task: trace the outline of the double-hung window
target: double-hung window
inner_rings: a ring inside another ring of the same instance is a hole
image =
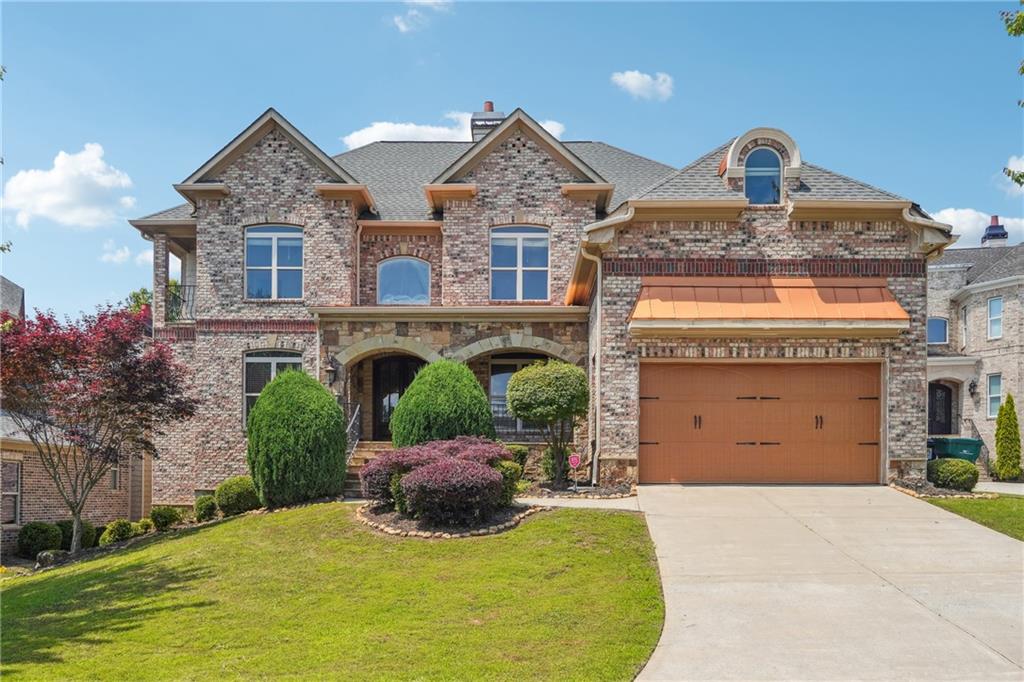
[[[301,228],[285,226],[258,226],[246,228],[245,237],[245,296],[249,299],[301,299],[303,279],[303,238]]]
[[[968,333],[968,306],[962,306],[960,310],[960,329],[961,333],[960,344],[961,350],[967,346],[969,338]]]
[[[927,319],[927,344],[944,344],[948,343],[948,321],[944,318],[932,317]]]
[[[243,422],[247,422],[248,413],[256,402],[260,393],[266,385],[281,372],[288,370],[302,371],[302,363],[301,354],[297,352],[278,350],[249,352],[245,357],[244,388],[244,407]]]
[[[1001,403],[1002,391],[1002,379],[1001,374],[991,374],[987,376],[987,416],[991,418],[997,417]]]
[[[987,325],[988,333],[988,339],[998,339],[1002,337],[1003,333],[1003,297],[994,297],[987,300],[988,321]]]
[[[547,228],[524,226],[506,226],[492,229],[490,245],[490,299],[497,301],[547,301],[549,297],[549,237]]]
[[[4,524],[20,524],[21,462],[15,461],[4,461],[0,466],[0,485],[2,485],[2,517],[0,521]]]

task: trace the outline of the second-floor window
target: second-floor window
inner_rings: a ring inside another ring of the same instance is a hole
[[[430,301],[430,264],[426,261],[412,257],[395,257],[381,261],[378,265],[377,288],[377,303],[385,305],[428,305]]]
[[[492,229],[490,248],[490,299],[497,301],[547,301],[549,297],[549,237],[547,228],[524,226],[509,226]]]
[[[942,318],[928,318],[927,323],[927,343],[932,344],[943,344],[948,343],[948,323],[946,319]]]
[[[260,226],[247,228],[245,235],[245,297],[251,299],[302,299],[303,261],[303,238],[301,228],[285,226]]]
[[[966,348],[969,339],[968,334],[968,310],[967,306],[962,306],[960,312],[960,327],[961,333],[960,344],[961,348]]]
[[[1003,305],[1003,297],[989,298],[987,303],[988,311],[988,339],[998,339],[1002,337]]]

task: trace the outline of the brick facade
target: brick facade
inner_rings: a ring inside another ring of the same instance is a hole
[[[377,282],[378,266],[382,261],[399,256],[408,256],[417,258],[430,264],[430,305],[440,305],[442,301],[442,239],[440,234],[388,234],[375,233],[360,235],[360,273],[358,305],[377,305],[378,286]]]

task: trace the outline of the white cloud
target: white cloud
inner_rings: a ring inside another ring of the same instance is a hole
[[[392,16],[392,22],[401,34],[408,33],[420,30],[427,27],[430,23],[430,17],[428,12],[441,13],[450,11],[453,4],[452,0],[408,0],[404,3],[407,7],[406,12]]]
[[[106,263],[110,263],[119,265],[127,262],[131,254],[129,247],[125,246],[117,247],[113,239],[107,239],[103,245],[103,253],[100,255],[99,260]]]
[[[930,214],[935,220],[952,225],[954,233],[961,236],[952,248],[965,248],[981,246],[981,238],[986,228],[990,223],[990,215],[970,208],[946,208]],[[1006,217],[1000,216],[1000,222],[1008,233],[1008,244],[1016,244],[1024,240],[1024,218]]]
[[[136,264],[140,266],[151,266],[153,262],[153,249],[147,249],[137,253],[134,259]]]
[[[1012,197],[1024,196],[1024,186],[1019,185],[1014,182],[1004,173],[1000,173],[1000,186],[1006,194]],[[1024,156],[1011,155],[1007,160],[1006,167],[1011,170],[1020,172],[1024,172]]]
[[[97,227],[111,222],[119,216],[121,211],[132,208],[136,200],[124,192],[133,186],[130,177],[122,171],[110,165],[103,159],[104,149],[99,143],[86,143],[82,151],[71,154],[61,150],[55,157],[52,168],[46,170],[38,169],[22,170],[8,180],[5,187],[4,200],[7,207],[16,212],[15,223],[21,227],[28,227],[33,218],[48,219],[62,225],[85,229]]]
[[[444,114],[443,118],[453,122],[449,125],[437,125],[402,122],[376,121],[341,138],[349,150],[380,140],[397,141],[468,141],[472,139],[470,124],[472,113],[454,111]],[[555,137],[559,139],[565,130],[565,124],[554,120],[540,121],[540,125]]]
[[[611,76],[611,82],[637,99],[643,99],[664,101],[669,99],[673,93],[674,83],[673,79],[669,74],[662,72],[657,72],[654,76],[637,70],[632,70],[621,72],[614,72]]]

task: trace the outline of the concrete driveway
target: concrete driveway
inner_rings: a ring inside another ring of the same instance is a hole
[[[1024,544],[886,487],[848,487],[642,486],[638,495],[656,546],[666,601],[666,624],[657,648],[639,680],[1024,680]]]

